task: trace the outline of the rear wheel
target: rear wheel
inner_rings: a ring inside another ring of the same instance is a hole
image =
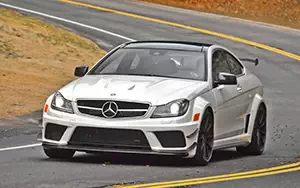
[[[201,166],[207,165],[210,160],[212,156],[213,151],[214,135],[214,128],[213,124],[214,124],[212,111],[208,110],[204,113],[201,123],[198,137],[198,141],[197,146],[196,153],[193,159],[193,162],[198,165],[203,165]]]
[[[248,146],[244,147],[237,147],[237,151],[244,154],[253,155],[260,155],[263,153],[265,146],[266,139],[267,125],[267,115],[266,108],[264,105],[260,105],[257,112],[253,130],[251,142]]]
[[[57,149],[52,149],[44,148],[44,151],[46,155],[50,158],[54,158],[63,159],[72,158],[75,153],[75,151],[73,150]]]

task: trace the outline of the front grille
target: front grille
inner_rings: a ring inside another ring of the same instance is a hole
[[[78,109],[80,113],[101,117],[108,117],[103,115],[103,106],[108,102],[112,102],[116,104],[118,108],[116,114],[111,118],[114,118],[137,117],[144,116],[147,112],[149,108],[150,105],[145,103],[128,102],[122,101],[117,101],[97,100],[78,100],[77,103]],[[110,115],[109,112],[107,115],[111,116]]]
[[[45,138],[48,139],[52,140],[59,141],[64,133],[67,127],[65,126],[60,125],[56,124],[49,123],[46,125],[45,134]]]
[[[75,145],[94,146],[112,148],[127,148],[146,149],[150,149],[149,143],[148,142],[143,132],[139,130],[112,129],[104,128],[81,127],[77,127],[74,132],[69,142],[70,145]]]
[[[178,147],[185,147],[186,145],[185,139],[183,133],[180,131],[162,131],[160,132],[155,132],[155,134],[159,141],[163,147],[171,147],[169,148]]]

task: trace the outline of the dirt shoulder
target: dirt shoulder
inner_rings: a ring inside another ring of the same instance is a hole
[[[0,118],[9,118],[28,113],[42,109],[44,103],[47,97],[62,86],[74,79],[73,72],[75,66],[82,65],[87,65],[91,66],[106,53],[91,41],[78,35],[31,17],[22,15],[13,11],[7,10],[0,8],[0,100]]]
[[[140,0],[143,1],[171,6],[180,7],[205,12],[218,14],[235,17],[251,20],[274,24],[279,25],[300,29],[300,0],[212,0],[162,0]]]

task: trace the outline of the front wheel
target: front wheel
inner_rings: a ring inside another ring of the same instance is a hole
[[[72,158],[75,153],[75,151],[73,150],[57,149],[52,149],[44,148],[44,151],[46,155],[50,158],[64,159],[71,158]]]
[[[214,128],[213,123],[214,125],[213,116],[213,115],[211,111],[207,110],[204,114],[200,126],[200,131],[199,131],[197,147],[195,157],[194,155],[193,161],[195,164],[203,166],[208,164],[212,156],[213,151],[214,135]]]
[[[255,120],[254,125],[251,142],[248,146],[244,147],[238,147],[236,148],[238,152],[245,154],[252,155],[260,155],[263,153],[265,146],[266,139],[267,125],[267,113],[266,108],[264,105],[260,105],[257,111],[257,112]]]

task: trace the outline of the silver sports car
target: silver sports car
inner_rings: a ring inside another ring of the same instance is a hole
[[[49,97],[46,102],[43,115],[42,136],[43,147],[46,155],[51,158],[68,158],[73,156],[76,151],[95,152],[108,152],[167,155],[191,158],[196,164],[205,165],[211,160],[213,150],[223,148],[236,147],[238,152],[253,155],[263,154],[266,139],[267,115],[267,108],[263,98],[263,88],[260,80],[245,67],[239,58],[225,48],[217,45],[188,42],[160,41],[135,41],[122,44],[111,51],[89,70],[87,66],[83,66],[75,68],[75,75],[80,78],[70,83]]]

